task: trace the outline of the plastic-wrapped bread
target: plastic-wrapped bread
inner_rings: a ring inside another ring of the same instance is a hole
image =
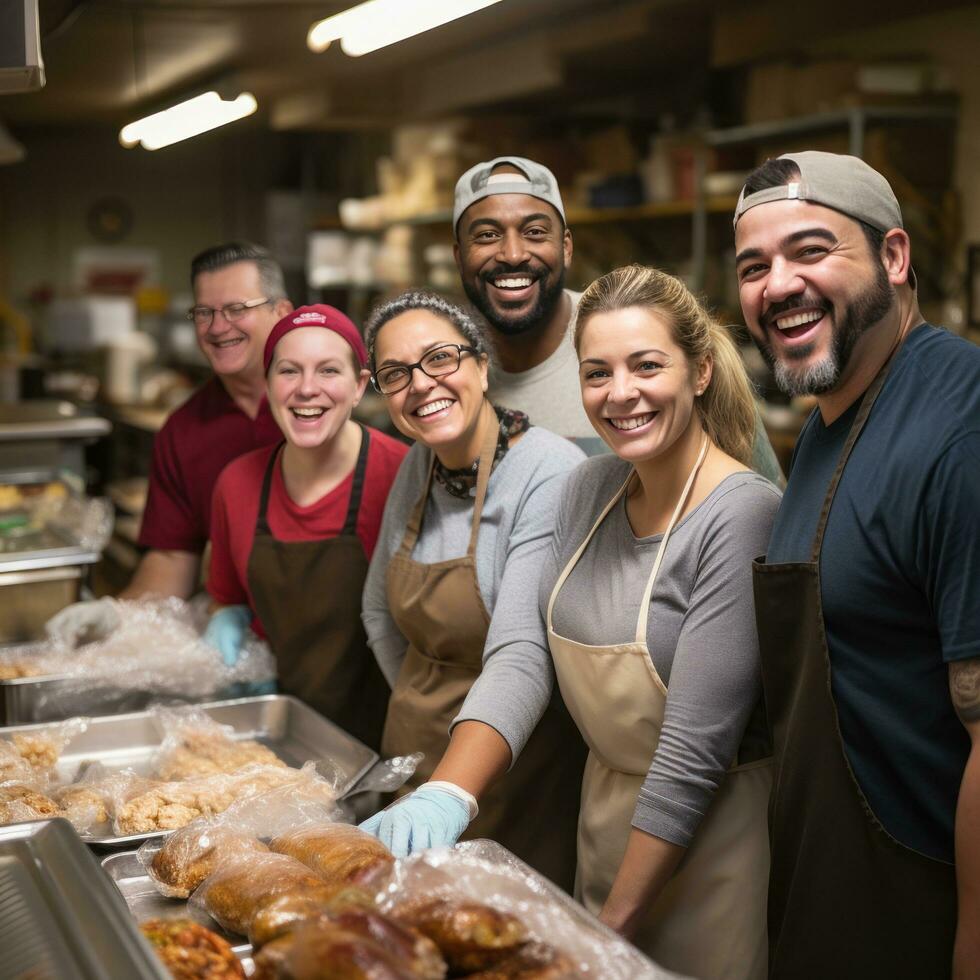
[[[325,916],[305,923],[294,931],[267,944],[254,958],[256,969],[254,976],[260,980],[320,980],[327,977],[348,980],[442,980],[446,975],[446,965],[435,945],[422,935],[374,912],[352,911],[333,916]]]
[[[376,880],[393,865],[394,857],[383,844],[371,835],[353,826],[341,824],[322,824],[285,833],[275,838],[269,846],[272,851],[288,855],[300,861],[327,880],[360,884],[368,884]]]
[[[255,949],[294,930],[305,922],[322,916],[357,908],[373,910],[375,901],[370,893],[357,885],[334,882],[324,882],[319,886],[302,891],[304,892],[280,895],[262,905],[254,915],[248,934],[249,940]]]
[[[186,898],[224,861],[233,860],[246,853],[268,853],[268,848],[257,838],[228,827],[195,821],[169,835],[161,848],[146,861],[147,872],[161,893],[170,898]],[[141,850],[140,860],[145,860],[147,852]]]
[[[242,966],[227,942],[210,930],[199,924],[188,919],[149,919],[140,924],[140,929],[175,980],[244,980],[246,975]]]
[[[286,894],[300,894],[323,885],[323,880],[304,865],[287,855],[267,853],[263,854],[247,854],[238,859],[223,863],[204,881],[191,898],[193,904],[201,906],[226,930],[243,936],[248,934],[255,915],[274,898]]]
[[[569,958],[552,947],[542,943],[530,942],[523,945],[493,966],[479,972],[469,974],[466,980],[586,980],[585,974],[577,970]]]
[[[418,897],[397,905],[392,914],[398,920],[416,929],[436,943],[453,973],[469,973],[487,969],[514,952],[528,940],[528,931],[523,922],[516,916],[476,902],[451,899]]]

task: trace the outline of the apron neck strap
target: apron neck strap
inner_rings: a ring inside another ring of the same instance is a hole
[[[348,509],[341,535],[352,535],[356,533],[356,525],[361,501],[370,445],[370,434],[368,429],[357,422],[361,433],[361,443],[353,474],[353,479],[349,502]]]
[[[285,445],[284,439],[272,453],[266,468],[263,480],[255,528],[256,533],[271,534],[267,519],[267,512],[272,480],[275,468]]]
[[[640,603],[640,610],[636,628],[635,640],[638,644],[646,642],[650,600],[653,588],[665,554],[670,535],[691,494],[695,480],[707,454],[709,439],[705,433],[696,461],[690,472],[659,545],[654,564]]]
[[[891,352],[863,397],[857,414],[852,424],[825,496],[819,516],[812,546],[810,559],[811,563],[819,563],[822,545],[834,498],[848,459],[870,415],[872,409],[883,387],[888,374],[904,338],[899,338]]]

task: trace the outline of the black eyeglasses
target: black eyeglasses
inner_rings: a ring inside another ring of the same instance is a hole
[[[269,303],[275,303],[276,300],[264,298],[227,304],[220,308],[220,311],[227,322],[233,323],[241,320],[252,310]],[[213,322],[214,316],[219,310],[204,306],[195,306],[190,309],[186,315],[187,319],[193,321],[197,326],[208,327]]]
[[[412,364],[401,364],[389,365],[376,370],[372,378],[373,387],[383,395],[388,396],[402,390],[409,385],[413,371],[417,368],[430,378],[441,378],[455,373],[459,369],[463,353],[475,354],[479,352],[471,346],[452,344],[445,344],[430,350],[418,361]]]

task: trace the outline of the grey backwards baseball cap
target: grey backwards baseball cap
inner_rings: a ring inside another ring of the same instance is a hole
[[[461,217],[465,210],[478,201],[497,194],[523,194],[543,200],[555,208],[564,223],[565,214],[556,179],[551,171],[544,166],[528,159],[515,156],[504,156],[480,163],[466,171],[458,180],[455,189],[453,216],[453,229],[455,234]],[[522,174],[504,173],[493,174],[493,169],[506,163],[519,170]]]
[[[743,188],[736,206],[733,225],[737,226],[739,219],[747,210],[758,205],[783,200],[801,200],[831,208],[884,232],[904,226],[901,211],[891,186],[883,176],[858,157],[821,151],[805,151],[781,155],[778,159],[792,161],[800,171],[800,180],[760,190],[747,196]]]

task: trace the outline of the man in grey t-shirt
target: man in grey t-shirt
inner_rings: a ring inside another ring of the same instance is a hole
[[[573,244],[557,182],[550,169],[525,158],[509,155],[478,164],[461,176],[456,184],[453,218],[454,252],[464,292],[492,329],[498,364],[492,369],[489,395],[495,403],[527,413],[532,422],[575,441],[589,455],[606,449],[585,415],[579,390],[578,361],[572,342],[572,324],[580,294],[564,289],[565,274],[573,253]],[[777,484],[783,483],[783,475],[759,418],[752,467]]]

